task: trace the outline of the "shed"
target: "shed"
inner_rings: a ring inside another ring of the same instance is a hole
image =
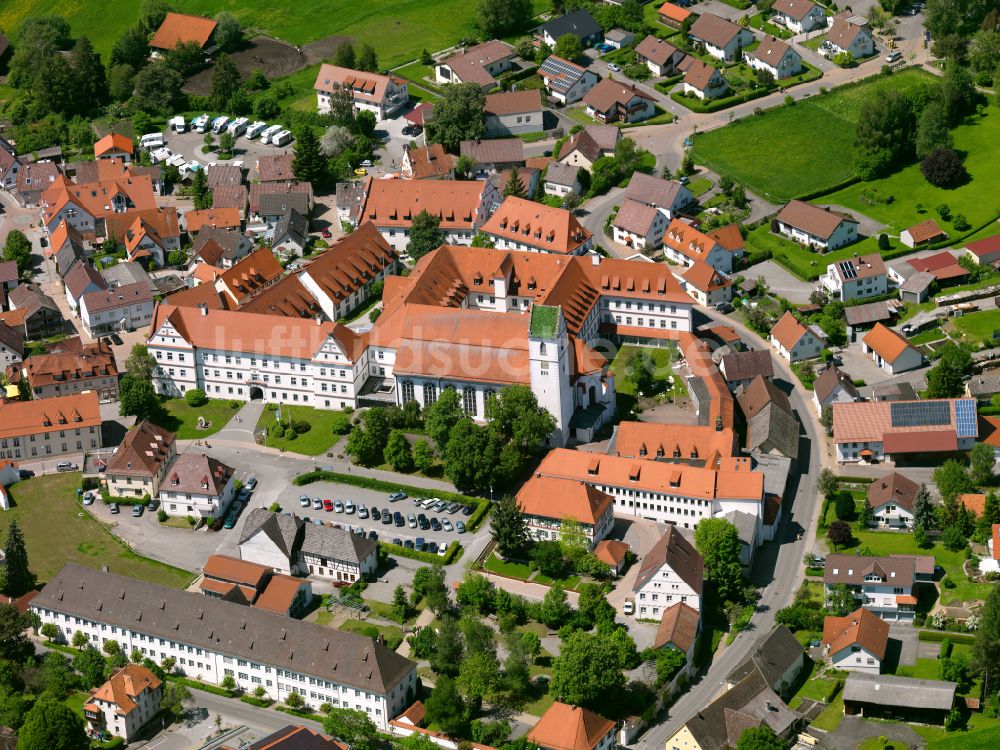
[[[846,680],[843,692],[845,714],[927,723],[942,723],[954,704],[958,684],[952,682],[852,672]]]

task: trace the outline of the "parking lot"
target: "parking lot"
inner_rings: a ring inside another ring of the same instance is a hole
[[[253,170],[258,159],[262,156],[285,154],[293,154],[295,141],[280,147],[262,144],[259,137],[250,141],[242,134],[236,138],[236,146],[233,159],[229,160],[219,159],[217,152],[205,153],[203,149],[205,134],[195,132],[189,129],[186,133],[178,133],[168,130],[164,130],[165,146],[174,153],[183,156],[186,161],[195,160],[206,166],[213,163],[222,164],[230,164],[241,161],[245,169]],[[218,143],[218,135],[214,139]],[[277,122],[268,124],[283,124]]]

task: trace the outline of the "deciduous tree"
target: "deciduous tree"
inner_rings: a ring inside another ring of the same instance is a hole
[[[946,112],[942,103],[938,100],[931,100],[924,108],[919,118],[915,142],[915,151],[918,158],[922,159],[928,156],[937,148],[951,148],[953,143]]]
[[[906,158],[912,151],[914,125],[912,111],[906,98],[899,92],[891,89],[863,101],[856,126],[855,141],[856,160],[859,175],[865,180],[870,180],[883,174]]]
[[[625,683],[621,653],[610,640],[599,634],[575,630],[562,644],[560,654],[554,661],[550,691],[558,700],[575,705],[596,709],[613,701]]]
[[[736,750],[785,750],[787,744],[786,741],[776,735],[768,725],[764,724],[756,727],[749,727],[742,732],[738,741]]]
[[[404,433],[399,430],[393,430],[389,435],[384,452],[385,460],[397,471],[405,473],[413,472],[414,467],[414,462],[411,447]]]
[[[431,666],[438,674],[453,676],[457,675],[464,652],[464,645],[458,624],[453,617],[443,617],[440,622],[437,635],[434,654],[431,658]]]
[[[485,96],[482,86],[477,83],[462,83],[443,86],[441,97],[434,104],[433,120],[426,124],[426,136],[430,142],[442,144],[446,150],[453,153],[457,152],[461,140],[473,140],[481,138],[485,131]],[[480,0],[485,3],[493,4],[495,0]]]
[[[426,432],[434,441],[440,450],[444,450],[447,445],[451,431],[464,415],[456,388],[443,388],[436,402],[425,408],[424,417],[424,423]]]
[[[121,378],[119,386],[119,413],[124,416],[129,415],[134,416],[140,421],[155,415],[159,408],[159,401],[152,383],[148,380],[139,380],[129,374],[127,374]]]
[[[442,675],[437,680],[431,694],[425,701],[427,720],[437,725],[445,734],[456,737],[461,737],[467,733],[470,719],[468,710],[462,697],[459,693],[454,681],[448,675]]]
[[[368,44],[363,44],[357,59],[357,65],[359,70],[370,72],[378,72],[378,57],[373,47]]]
[[[32,245],[23,231],[16,229],[12,229],[8,234],[4,244],[3,253],[3,257],[5,261],[12,261],[16,263],[19,275],[24,274],[31,266],[31,253]]]
[[[413,218],[410,229],[407,250],[408,255],[415,261],[419,259],[444,243],[444,233],[439,229],[440,217],[429,213],[424,209]]]
[[[67,706],[48,695],[42,695],[28,712],[19,733],[17,746],[19,750],[89,750],[90,742],[85,730],[83,719]]]
[[[220,51],[224,53],[230,53],[236,51],[241,47],[243,40],[243,33],[242,28],[238,20],[230,13],[224,11],[217,14],[215,18],[217,24],[214,36],[215,41]]]
[[[572,62],[581,57],[583,50],[579,37],[572,33],[568,33],[559,37],[556,41],[554,52],[556,56],[561,57]]]
[[[701,520],[695,528],[695,546],[704,559],[705,569],[705,578],[714,584],[722,600],[731,600],[737,597],[742,587],[742,568],[740,562],[740,542],[736,527],[727,520],[719,518]]]
[[[353,69],[356,69],[356,54],[352,43],[348,41],[342,41],[335,49],[333,60],[333,64],[336,66]]]
[[[330,736],[347,744],[354,750],[376,750],[380,745],[378,737],[378,729],[365,712],[344,708],[334,708],[326,714],[323,723],[324,731]]]
[[[920,162],[920,170],[927,181],[937,187],[954,187],[966,180],[968,175],[963,163],[962,157],[953,149],[945,147],[937,147]],[[928,386],[932,385],[928,374]]]
[[[515,32],[533,18],[533,10],[530,0],[478,0],[476,8],[476,24],[486,39],[497,38],[505,36]]]

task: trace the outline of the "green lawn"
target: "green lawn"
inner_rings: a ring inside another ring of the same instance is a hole
[[[712,188],[713,184],[712,180],[706,177],[702,177],[690,181],[686,186],[696,198],[707,192]]]
[[[966,336],[974,338],[977,342],[982,341],[992,346],[994,339],[994,332],[1000,329],[1000,310],[987,310],[964,315],[953,319],[953,325]]]
[[[183,398],[162,401],[162,413],[153,418],[154,422],[164,428],[176,433],[177,439],[194,439],[207,437],[224,428],[237,410],[230,407],[228,400],[218,399],[211,399],[202,407],[190,407]],[[203,416],[208,424],[207,429],[198,429],[197,424],[198,416]]]
[[[340,630],[349,632],[358,633],[362,635],[372,635],[372,628],[379,633],[383,638],[387,647],[393,650],[403,641],[403,632],[400,627],[391,625],[382,625],[354,619],[349,619],[339,626]]]
[[[174,0],[170,4],[176,11],[212,16],[221,11],[232,12],[243,25],[301,46],[331,35],[351,36],[356,43],[369,43],[375,48],[382,68],[399,65],[419,57],[422,50],[436,51],[451,46],[463,38],[478,38],[474,25],[475,16],[466,0],[371,0],[361,3],[350,3],[343,0],[318,0],[312,3],[275,3],[262,0]],[[69,21],[73,35],[88,35],[106,61],[113,43],[123,31],[135,24],[142,0],[120,0],[114,3],[68,3],[63,0],[21,0],[0,5],[0,27],[10,34],[26,17],[59,13]],[[549,8],[549,2],[533,0],[533,9],[536,14]]]
[[[812,725],[820,729],[830,732],[836,730],[844,716],[843,692],[841,689],[834,700],[821,712]]]
[[[294,440],[290,440],[286,437],[278,438],[268,435],[266,445],[270,447],[283,448],[287,451],[308,455],[318,455],[327,451],[341,436],[332,434],[334,416],[342,414],[339,410],[321,410],[310,407],[282,404],[280,408],[281,420],[286,423],[289,419],[296,421],[307,421],[312,427],[307,433],[298,434]],[[257,429],[265,429],[275,424],[277,412],[264,409],[256,425]]]
[[[907,743],[900,741],[890,741],[883,745],[879,737],[869,737],[858,746],[858,750],[907,750],[908,746]]]
[[[671,364],[676,356],[676,349],[672,347],[661,348],[626,345],[619,350],[611,364],[610,370],[615,374],[617,392],[635,397],[635,384],[628,375],[627,368],[628,361],[635,352],[640,351],[653,363],[653,377],[655,381],[662,381],[669,375],[673,375]],[[674,375],[674,386],[678,395],[686,394],[686,388],[681,378]]]
[[[759,116],[743,118],[725,127],[696,135],[692,153],[697,163],[706,165],[714,171],[733,176],[754,192],[776,202],[784,202],[793,197],[833,187],[854,174],[853,149],[855,121],[862,102],[866,97],[890,89],[905,91],[927,80],[928,74],[915,70],[907,70],[888,77],[878,77],[857,86],[844,87],[798,102],[792,107],[778,106]],[[988,168],[990,159],[979,159],[975,160]],[[962,146],[961,140],[956,138],[957,145]]]
[[[494,555],[490,555],[484,563],[483,567],[488,571],[513,578],[526,579],[530,576],[531,570],[528,565],[511,561],[505,561]]]
[[[937,727],[913,727],[917,732],[929,740],[926,750],[994,750],[1000,746],[1000,722],[994,719],[990,719],[980,714],[972,714],[969,731],[944,734],[944,730],[935,731]]]
[[[25,539],[30,565],[41,583],[47,582],[68,562],[99,569],[103,565],[108,565],[111,572],[183,589],[193,578],[195,574],[138,555],[131,551],[79,505],[75,494],[81,478],[80,473],[61,473],[37,477],[16,483],[9,488],[13,504],[12,510],[0,514],[0,534],[6,536],[11,520],[17,520]]]

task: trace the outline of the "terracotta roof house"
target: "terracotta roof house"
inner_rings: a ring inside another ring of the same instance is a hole
[[[135,738],[143,727],[158,716],[162,694],[162,682],[147,668],[138,664],[131,663],[119,669],[102,685],[92,691],[89,699],[83,707],[83,714],[91,730],[107,732],[128,742]]]
[[[287,182],[296,180],[292,167],[294,158],[293,154],[277,154],[273,155],[263,155],[257,160],[256,165],[259,182]]]
[[[664,232],[668,222],[667,216],[655,207],[626,197],[621,203],[611,225],[613,240],[619,244],[643,252],[651,252],[661,247]]]
[[[603,79],[582,98],[587,107],[587,113],[604,124],[615,122],[634,123],[654,116],[656,107],[652,97],[634,86],[610,79]]]
[[[831,57],[839,52],[848,52],[856,59],[867,57],[875,52],[875,45],[867,21],[864,17],[853,15],[849,10],[835,15],[830,23],[826,39],[832,49]]]
[[[105,473],[109,495],[113,497],[141,497],[145,494],[156,498],[167,467],[176,455],[176,443],[174,434],[144,419],[129,430],[109,461]]]
[[[228,184],[218,186],[212,190],[212,209],[236,209],[239,213],[240,218],[245,219],[246,215],[249,193],[247,187],[241,184]]]
[[[241,229],[242,223],[238,209],[234,208],[212,208],[208,209],[188,210],[183,215],[186,230],[188,234],[193,236],[206,226],[218,229]]]
[[[822,252],[827,252],[850,244],[858,240],[858,221],[847,215],[797,200],[792,200],[777,215],[776,220],[779,233],[798,243]]]
[[[44,456],[57,457],[102,447],[100,405],[96,392],[84,392],[76,394],[35,401],[0,403],[0,440],[10,440],[6,455],[9,460],[19,461]]]
[[[422,180],[423,179],[453,179],[454,157],[446,153],[443,147],[439,144],[431,144],[426,146],[404,146],[404,151],[401,163],[401,172],[405,178]]]
[[[781,80],[799,74],[802,69],[802,57],[791,45],[770,35],[765,34],[757,48],[745,55],[753,70],[762,70],[770,73],[774,80]]]
[[[822,7],[808,0],[776,0],[772,8],[772,18],[795,34],[802,33],[826,26],[827,21],[825,13]]]
[[[110,226],[115,223],[110,216],[106,221],[109,226],[109,233],[121,238],[127,250],[129,261],[145,261],[143,265],[159,267],[165,265],[170,253],[181,248],[180,238],[179,219],[177,209],[171,206],[157,209],[135,210],[121,216],[133,219],[123,234],[119,234],[117,228],[111,231]]]
[[[752,350],[754,351],[735,352],[724,355],[720,363],[720,369],[732,391],[747,385],[758,376],[769,379],[774,377],[773,361],[771,354],[768,350]]]
[[[790,311],[786,311],[772,329],[770,333],[770,343],[786,361],[792,362],[819,357],[822,349],[826,344],[826,335],[815,326],[805,327]]]
[[[436,82],[443,84],[462,83],[479,83],[486,91],[498,85],[495,77],[510,69],[515,53],[513,46],[505,42],[497,40],[489,40],[437,63],[435,69]]]
[[[689,31],[690,38],[701,45],[709,55],[718,59],[732,62],[738,60],[742,54],[742,50],[754,41],[753,35],[749,30],[711,13],[704,13],[695,20]]]
[[[221,274],[215,283],[216,290],[227,294],[236,305],[245,304],[250,298],[255,296],[276,282],[285,273],[276,257],[269,248],[258,248]]]
[[[920,487],[917,484],[898,472],[891,472],[872,482],[869,488],[867,499],[868,505],[872,508],[875,524],[880,527],[900,528],[905,529],[913,526],[915,499]]]
[[[14,197],[21,206],[31,207],[40,205],[44,193],[58,183],[61,174],[58,165],[50,161],[39,161],[24,164],[17,175]]]
[[[131,139],[121,134],[115,133],[109,133],[94,144],[94,155],[96,160],[107,159],[119,159],[126,164],[132,160],[134,153],[134,144]]]
[[[671,2],[665,2],[658,10],[659,23],[669,27],[680,29],[683,24],[689,17],[693,15],[692,12],[681,6]]]
[[[350,92],[356,109],[373,112],[378,122],[391,117],[409,102],[408,82],[398,77],[350,69],[323,63],[317,75],[314,86],[317,96],[317,108],[322,113],[330,110],[330,98],[333,91],[339,89]]]
[[[674,461],[709,467],[719,467],[724,459],[739,455],[736,440],[736,435],[732,428],[711,426],[651,423],[632,421],[622,421],[616,428],[608,450],[609,454],[625,457],[640,458],[651,460]]]
[[[963,493],[957,497],[958,503],[971,512],[975,517],[979,518],[983,516],[985,512],[986,499],[986,495],[982,493]]]
[[[683,602],[678,602],[665,609],[661,618],[653,644],[653,648],[673,647],[687,655],[690,663],[700,630],[701,620],[699,611]]]
[[[594,161],[603,156],[613,156],[622,137],[620,128],[610,125],[589,125],[569,137],[561,147],[557,156],[559,162],[571,166],[581,167],[590,170]]]
[[[954,399],[938,399],[877,401],[833,404],[834,436],[838,461],[893,461],[892,455],[948,453],[971,450],[978,436],[975,399],[966,398]]]
[[[557,701],[550,706],[527,735],[526,739],[543,750],[612,750],[616,745],[615,735],[616,723],[604,718],[584,708],[569,705]]]
[[[969,271],[959,264],[955,255],[946,249],[936,254],[919,258],[909,258],[889,264],[889,274],[892,279],[898,282],[909,281],[913,275],[922,272],[930,273],[940,285],[957,283],[969,276]]]
[[[900,235],[900,242],[907,247],[915,248],[926,244],[930,244],[945,240],[948,235],[938,224],[935,219],[929,219],[912,226],[902,231]]]
[[[164,20],[148,44],[156,51],[171,51],[179,44],[184,43],[195,43],[205,51],[209,51],[217,24],[215,20],[199,16],[168,12]]]
[[[525,483],[517,494],[516,501],[525,519],[529,534],[537,541],[558,540],[563,522],[571,518],[577,522],[591,547],[602,540],[611,530],[613,523],[613,500],[609,495],[581,481],[562,479],[535,474]]]
[[[827,616],[824,620],[822,643],[824,656],[832,668],[855,672],[880,674],[881,662],[885,659],[889,636],[889,623],[863,607],[844,617]]]
[[[920,351],[910,344],[906,338],[881,323],[877,323],[864,337],[862,348],[865,354],[871,356],[876,365],[889,374],[896,374],[920,367],[924,363],[924,358]]]
[[[822,371],[817,377],[813,384],[813,401],[819,413],[826,407],[838,402],[852,402],[858,400],[858,392],[849,374],[832,365]]]
[[[307,580],[282,574],[275,574],[271,578],[265,589],[253,604],[255,608],[270,612],[285,617],[300,617],[308,610],[313,595],[311,582]]]
[[[31,356],[24,361],[22,373],[27,377],[33,399],[40,399],[91,390],[97,392],[102,403],[114,402],[118,397],[118,371],[114,354],[108,345],[96,342],[71,351],[50,352]]]
[[[664,611],[675,603],[684,602],[700,613],[700,604],[703,587],[704,567],[703,558],[677,527],[669,525],[664,534],[641,560],[640,567],[632,589],[636,599],[636,617],[659,619]]]
[[[993,264],[1000,261],[1000,233],[986,238],[968,243],[965,247],[966,254],[970,257],[978,264]]]
[[[538,73],[551,97],[562,104],[567,105],[580,100],[601,79],[594,71],[552,54],[542,64],[538,69]]]
[[[653,76],[670,76],[676,74],[679,64],[687,54],[668,42],[650,34],[645,37],[635,48],[637,61],[646,64]]]
[[[204,595],[252,605],[267,586],[274,572],[270,567],[224,555],[215,554],[208,557],[202,569],[203,573],[200,589]]]
[[[500,137],[542,132],[544,128],[543,108],[540,89],[526,89],[518,91],[503,92],[487,95],[484,108],[486,129],[485,133],[486,137]]]
[[[729,302],[732,298],[731,280],[724,276],[705,261],[698,260],[681,273],[674,271],[682,286],[694,300],[703,306],[710,307]]]
[[[630,549],[629,545],[625,542],[618,540],[603,539],[594,546],[593,553],[596,558],[609,566],[612,575],[616,577],[620,574],[627,560],[627,555]]]
[[[734,262],[742,253],[742,248],[734,249],[726,246],[716,234],[706,234],[691,224],[675,217],[668,226],[663,239],[664,254],[668,260],[685,267],[692,265],[696,261],[702,260],[719,272],[727,275],[732,273]]]
[[[496,249],[549,253],[564,255],[583,255],[590,251],[593,237],[572,212],[509,195],[479,230],[493,239]]]

